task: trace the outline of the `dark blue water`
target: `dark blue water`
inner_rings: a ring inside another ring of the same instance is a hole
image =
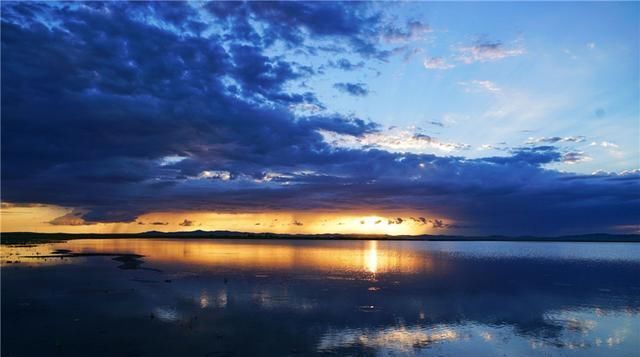
[[[636,356],[640,350],[640,244],[575,243],[431,242],[155,240],[119,239],[115,240],[82,240],[32,247],[2,247],[2,356],[167,356],[348,355],[537,356],[560,355],[601,356]],[[50,254],[58,248],[81,254],[70,256],[66,253]],[[131,252],[145,257],[121,256]],[[85,255],[94,253],[115,254],[103,256]]]

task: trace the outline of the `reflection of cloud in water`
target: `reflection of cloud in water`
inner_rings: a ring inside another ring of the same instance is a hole
[[[209,305],[209,297],[207,294],[206,290],[203,290],[199,298],[199,303],[201,308],[207,308]]]
[[[562,327],[561,333],[556,337],[544,339],[533,339],[530,346],[534,349],[539,349],[546,346],[568,349],[584,349],[594,347],[613,347],[623,343],[634,334],[638,334],[638,327],[633,325],[637,321],[635,316],[627,311],[604,311],[600,308],[594,309],[583,309],[556,311],[545,314],[544,318],[551,323]],[[640,348],[640,339],[635,342]]]
[[[437,354],[447,355],[443,351],[471,351],[462,348],[472,348],[474,352],[469,355],[486,356],[496,355],[501,351],[519,351],[524,354],[523,346],[527,346],[538,355],[554,355],[567,350],[580,350],[591,353],[603,353],[615,355],[613,348],[626,342],[636,333],[629,324],[631,320],[620,320],[620,314],[612,314],[610,320],[600,322],[606,325],[626,325],[618,328],[598,328],[598,322],[588,320],[579,322],[592,328],[586,333],[576,330],[566,329],[560,337],[533,337],[519,334],[512,328],[469,323],[427,326],[420,325],[414,326],[405,325],[387,328],[347,328],[327,331],[319,340],[316,348],[317,352],[343,351],[355,348],[362,348],[375,350],[381,353],[415,353],[425,348],[433,348],[438,345]],[[639,347],[639,341],[634,341],[635,345]],[[572,320],[569,324],[576,323]]]
[[[488,342],[492,340],[493,339],[493,335],[489,332],[485,331],[483,332],[481,332],[480,335],[484,340]]]
[[[640,290],[636,288],[638,260],[601,260],[594,249],[593,260],[560,259],[523,257],[523,249],[556,251],[558,244],[501,243],[490,246],[516,252],[515,258],[502,259],[503,252],[488,260],[482,255],[463,254],[471,245],[403,242],[282,242],[168,240],[148,241],[123,239],[108,241],[75,241],[42,250],[48,255],[55,247],[80,252],[102,251],[143,254],[147,265],[163,271],[120,271],[113,262],[91,257],[66,266],[14,264],[3,268],[3,303],[12,308],[3,311],[3,321],[23,321],[2,333],[12,351],[32,351],[24,355],[43,355],[44,348],[30,343],[26,331],[54,342],[58,339],[69,346],[80,323],[87,333],[103,327],[115,335],[91,335],[94,348],[131,335],[149,332],[145,355],[171,355],[166,347],[173,339],[159,341],[155,334],[172,336],[199,350],[197,355],[208,355],[212,335],[237,355],[259,355],[267,349],[275,355],[286,355],[295,349],[301,356],[327,352],[339,355],[410,354],[459,355],[463,351],[475,356],[564,354],[572,349],[582,354],[633,355],[628,352],[640,350],[638,331]],[[50,306],[52,291],[65,298],[45,318],[50,321],[64,321],[80,309],[87,312],[78,323],[58,325],[57,337],[47,325],[41,325],[43,306]],[[633,246],[615,244],[609,251],[633,252]],[[24,308],[25,296],[31,297],[34,308]],[[126,324],[133,315],[139,325]],[[87,281],[100,285],[87,289]],[[100,326],[92,325],[91,321],[100,321]],[[35,275],[40,283],[33,285]]]
[[[178,313],[174,308],[163,307],[159,307],[154,310],[154,316],[155,316],[162,321],[171,322],[179,321],[180,317]]]
[[[386,328],[378,330],[364,329],[349,329],[330,332],[321,337],[320,341],[317,348],[319,351],[334,350],[341,348],[352,346],[361,346],[372,348],[381,349],[381,348],[394,350],[400,352],[407,352],[417,347],[425,347],[434,343],[446,341],[452,341],[460,338],[459,333],[447,327],[441,328],[427,329],[412,327],[403,327]]]
[[[221,289],[223,290],[218,291],[216,296],[211,296],[206,289],[201,291],[200,295],[197,298],[197,302],[201,309],[212,308],[226,308],[228,301],[228,294],[226,289]]]
[[[218,295],[217,294],[216,303],[217,307],[224,308],[227,306],[228,300],[228,296],[226,288],[225,290],[220,291]]]

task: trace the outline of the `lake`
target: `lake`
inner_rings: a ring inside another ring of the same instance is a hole
[[[387,241],[342,241],[155,239],[96,239],[30,246],[1,246],[2,356],[295,356],[310,355],[549,356],[637,356],[640,349],[640,244],[624,243],[431,242]]]

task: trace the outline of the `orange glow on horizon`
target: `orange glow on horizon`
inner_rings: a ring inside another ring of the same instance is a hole
[[[433,225],[419,220],[422,216],[433,217],[426,213],[406,212],[391,212],[377,213],[348,211],[350,212],[276,212],[242,213],[190,212],[153,212],[142,215],[133,222],[125,223],[102,223],[86,222],[71,209],[49,205],[15,206],[4,203],[0,215],[0,231],[4,232],[83,233],[135,233],[155,230],[165,232],[203,230],[207,231],[222,230],[260,233],[307,234],[339,233],[346,234],[371,234],[408,235],[440,233],[444,230],[434,230]]]

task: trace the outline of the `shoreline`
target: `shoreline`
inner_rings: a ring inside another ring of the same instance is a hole
[[[530,236],[462,236],[434,235],[400,235],[396,236],[388,235],[342,234],[292,234],[254,233],[223,231],[160,232],[155,232],[139,233],[108,233],[104,234],[98,233],[43,233],[21,232],[6,232],[0,233],[0,244],[4,245],[53,243],[81,239],[216,239],[239,240],[311,240],[334,241],[366,240],[387,241],[440,241],[463,242],[557,242],[622,243],[640,243],[640,235],[636,234],[615,235],[611,234],[595,234],[573,235],[546,237]]]

